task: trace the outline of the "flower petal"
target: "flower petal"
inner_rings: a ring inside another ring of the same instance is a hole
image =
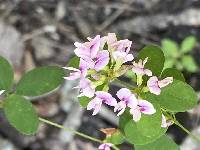
[[[104,143],[100,145],[98,149],[103,150],[111,150],[111,147],[114,145],[111,143]]]
[[[133,120],[136,122],[138,122],[139,121],[141,117],[141,113],[139,109],[137,108],[132,108],[134,109],[130,109],[130,114],[134,115],[133,116]]]
[[[128,98],[127,102],[127,106],[130,108],[136,108],[138,103],[138,101],[135,95],[133,94]]]
[[[144,69],[137,67],[133,66],[132,69],[132,71],[138,75],[144,75],[145,73],[144,74]]]
[[[118,116],[119,116],[123,114],[126,108],[126,104],[125,101],[121,101],[119,102],[118,102],[114,109],[114,112],[117,112],[118,111],[117,117]]]
[[[148,69],[144,69],[144,73],[148,76],[152,76],[152,71]]]
[[[0,95],[2,95],[5,91],[6,90],[0,90]]]
[[[132,94],[130,90],[126,88],[122,88],[116,93],[118,94],[116,94],[119,99],[122,100],[129,98]]]
[[[139,108],[140,106],[140,110],[142,113],[150,115],[155,113],[156,111],[153,105],[149,102],[145,100],[139,100],[138,103]]]
[[[97,72],[98,71],[104,68],[109,62],[109,52],[106,50],[102,50],[104,51],[100,51],[97,55],[94,68]]]
[[[150,92],[154,94],[159,95],[161,91],[160,87],[158,85],[158,78],[155,76],[151,77],[150,78],[147,82],[147,87],[149,88]]]
[[[97,97],[101,99],[102,99],[103,103],[104,103],[110,106],[116,106],[117,104],[117,103],[116,99],[112,97],[112,95],[106,92],[102,91],[97,91],[96,94]]]
[[[95,98],[89,102],[87,106],[87,110],[94,110],[92,115],[96,115],[100,110],[102,104],[102,100],[96,97],[97,98]]]
[[[162,122],[161,127],[166,128],[167,126],[167,121],[164,115],[162,113]]]
[[[125,58],[125,62],[132,61],[134,58],[132,54],[127,54]]]
[[[101,40],[100,35],[98,35],[93,39],[91,39],[90,43],[91,41],[90,46],[90,52],[91,54],[90,53],[91,58],[95,58],[97,54],[97,52],[98,52],[100,48]]]
[[[81,92],[82,90],[83,95],[90,98],[94,96],[95,90],[96,89],[92,87],[92,84],[90,80],[88,79],[82,78],[80,81],[79,85]]]
[[[173,82],[173,77],[166,77],[166,78],[160,81],[158,81],[158,84],[160,88],[162,88]]]

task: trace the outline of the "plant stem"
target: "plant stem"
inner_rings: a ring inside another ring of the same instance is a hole
[[[92,141],[99,143],[104,143],[104,142],[100,140],[95,138],[82,133],[69,128],[67,128],[61,125],[50,121],[43,118],[39,118],[40,121],[49,125],[62,129],[66,131],[71,132],[79,136]],[[120,150],[117,146],[113,145],[112,148],[115,150]]]
[[[100,140],[92,137],[79,132],[69,128],[67,128],[63,126],[58,124],[42,118],[39,118],[40,121],[50,125],[64,130],[67,131],[71,132],[86,139],[96,142],[101,143],[102,143],[104,142]]]
[[[195,140],[199,142],[200,144],[200,138],[191,133],[191,132],[182,125],[176,120],[173,122],[178,126],[185,132]]]
[[[115,82],[116,82],[132,90],[132,89],[136,88],[134,86],[126,82],[120,80],[116,78],[114,81]]]

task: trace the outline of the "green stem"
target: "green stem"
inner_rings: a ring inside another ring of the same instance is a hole
[[[39,118],[40,121],[50,125],[64,130],[67,131],[71,132],[86,139],[96,142],[101,143],[102,143],[104,142],[100,140],[89,136],[74,130],[69,128],[67,128],[63,126],[58,124],[42,118]]]
[[[132,90],[132,89],[136,88],[134,86],[126,82],[120,80],[116,78],[114,81],[115,82],[116,82]]]
[[[178,126],[185,132],[195,140],[199,142],[200,144],[200,138],[191,133],[191,132],[182,125],[176,120],[173,122]]]
[[[100,140],[90,136],[84,134],[69,128],[67,128],[61,125],[50,121],[43,118],[39,118],[40,121],[42,122],[58,128],[62,129],[66,131],[71,132],[79,136],[92,141],[99,143],[104,143],[104,142]],[[115,150],[121,150],[119,148],[114,145],[111,147]]]

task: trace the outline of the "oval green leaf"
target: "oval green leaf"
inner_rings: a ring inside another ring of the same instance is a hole
[[[16,88],[16,92],[18,95],[31,96],[37,96],[42,95],[51,91],[55,89],[60,85],[63,83],[65,74],[63,69],[59,67],[53,66],[49,66],[45,67],[41,67],[34,69],[29,72],[25,74],[19,82]]]
[[[14,77],[13,69],[12,68],[8,61],[4,58],[0,56],[0,90],[9,90],[11,87],[13,83]]]
[[[161,77],[163,79],[167,77],[173,77],[173,79],[179,80],[185,82],[185,79],[183,74],[178,70],[174,68],[168,68],[166,69],[162,72]]]
[[[173,112],[183,112],[193,108],[193,107],[197,105],[197,95],[191,86],[183,82],[178,80],[174,80],[172,84],[170,84],[162,89],[161,94],[157,96],[152,94],[150,94],[153,99],[157,100],[161,107]]]
[[[161,43],[162,43],[162,49],[166,57],[171,57],[176,58],[178,55],[179,46],[178,45],[175,41],[168,39],[163,39]]]
[[[132,143],[130,144],[139,145],[144,145],[152,142],[156,140],[164,134],[165,134],[166,130],[165,128],[160,128],[159,132],[156,132],[158,133],[153,135],[155,136],[148,137],[143,135],[140,131],[141,130],[138,130],[136,123],[132,120],[131,120],[125,125],[124,132],[125,132],[125,136],[128,142]]]
[[[189,55],[186,55],[182,57],[181,60],[182,66],[189,72],[193,73],[198,71],[198,66],[193,57]]]
[[[195,46],[197,44],[197,40],[196,37],[192,36],[189,36],[187,37],[182,41],[181,46],[181,52],[184,53],[190,52]]]
[[[31,135],[37,132],[39,122],[38,117],[31,103],[31,102],[20,96],[16,95],[10,95],[5,101],[4,106],[4,110],[6,117],[11,125],[15,128],[20,132],[26,135]]]
[[[148,60],[145,66],[147,68],[151,70],[153,74],[154,75],[159,76],[161,73],[163,69],[165,60],[164,54],[162,50],[157,46],[153,45],[151,45],[144,47],[139,53],[139,54],[138,58],[144,60],[147,56],[148,58]]]
[[[165,135],[163,136],[157,140],[153,142],[146,145],[136,145],[135,148],[137,150],[180,150],[180,149],[176,143],[170,138]]]

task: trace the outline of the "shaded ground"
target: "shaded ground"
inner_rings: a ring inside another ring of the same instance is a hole
[[[200,41],[200,1],[196,0],[147,0],[121,0],[123,1],[109,0],[92,1],[90,0],[4,0],[0,2],[0,54],[10,59],[15,68],[16,75],[14,79],[19,80],[22,73],[36,66],[54,64],[64,66],[73,54],[73,43],[76,41],[82,41],[88,36],[92,36],[99,33],[103,35],[109,32],[114,32],[124,38],[128,38],[134,42],[133,47],[135,53],[146,44],[153,43],[160,45],[161,39],[167,37],[175,40],[179,42],[189,35],[195,35]],[[105,108],[101,114],[96,117],[91,117],[91,113],[81,110],[74,98],[76,94],[70,89],[77,83],[65,83],[60,90],[44,98],[43,97],[32,100],[37,110],[41,116],[46,117],[54,121],[79,130],[96,137],[104,137],[97,129],[116,126],[117,120],[113,118],[112,111]],[[72,135],[61,131],[52,127],[44,126],[40,126],[40,131],[35,137],[25,137],[19,134],[12,128],[8,125],[1,112],[0,119],[0,135],[2,139],[11,141],[10,145],[14,145],[17,149],[24,150],[92,150],[99,146],[75,136],[75,141]],[[191,113],[185,113],[178,115],[185,125],[190,128],[196,128],[199,124],[198,118],[200,113],[198,107]],[[196,90],[200,92],[200,68],[198,72],[193,74],[185,73],[187,79]],[[169,132],[175,139],[177,143],[181,144],[186,135],[176,128],[171,126]],[[198,44],[196,48],[191,53],[200,67],[200,45]],[[125,144],[121,147],[124,150],[133,148],[129,145]],[[110,115],[104,115],[108,111]]]

